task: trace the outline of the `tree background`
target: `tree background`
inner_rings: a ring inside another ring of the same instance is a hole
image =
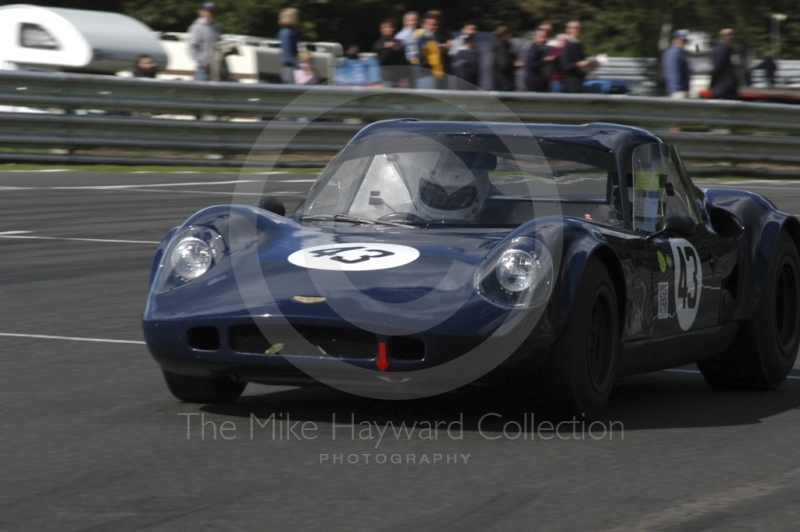
[[[443,12],[443,27],[448,30],[456,30],[468,20],[477,22],[482,30],[490,30],[500,24],[507,24],[520,36],[543,20],[551,20],[560,32],[566,20],[576,17],[583,21],[584,33],[582,38],[590,53],[605,53],[615,56],[645,57],[657,55],[662,25],[706,32],[713,36],[723,27],[735,27],[742,41],[758,53],[770,47],[770,13],[782,13],[789,16],[781,25],[781,57],[788,59],[800,58],[800,11],[797,0],[491,0],[429,0],[425,1],[361,0],[216,0],[218,20],[225,32],[271,37],[277,34],[277,12],[286,7],[297,7],[301,14],[301,34],[303,39],[341,42],[344,46],[355,44],[367,50],[377,37],[379,22],[389,16],[399,20],[405,11],[439,9]],[[185,31],[197,15],[200,0],[48,0],[40,5],[123,12],[142,21],[156,31]],[[0,1],[0,5],[18,3],[11,1]]]

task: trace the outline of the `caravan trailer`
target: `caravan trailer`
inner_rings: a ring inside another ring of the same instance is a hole
[[[64,71],[103,74],[113,74],[131,67],[139,55],[146,54],[151,56],[158,65],[166,65],[167,56],[158,39],[146,25],[130,17],[115,13],[16,4],[0,7],[0,68],[16,70]]]

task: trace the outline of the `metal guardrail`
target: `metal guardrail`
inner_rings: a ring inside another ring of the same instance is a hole
[[[260,152],[267,153],[281,144],[285,135],[294,134],[300,121],[312,119],[289,144],[288,151],[296,153],[329,153],[337,151],[364,123],[387,118],[454,119],[567,123],[612,122],[649,128],[677,144],[686,159],[708,162],[789,164],[800,165],[800,106],[620,96],[445,91],[391,90],[325,86],[307,88],[283,85],[188,82],[45,73],[0,72],[0,106],[18,106],[41,112],[0,112],[0,160],[83,161],[97,160],[98,154],[81,151],[101,149],[188,153],[214,153],[229,158],[216,163],[196,156],[179,160],[184,163],[241,165],[243,160],[230,157],[248,155],[270,119],[277,118],[260,141]],[[168,160],[163,156],[147,155],[125,155],[102,159],[143,164]],[[70,151],[69,155],[46,153],[55,148]]]

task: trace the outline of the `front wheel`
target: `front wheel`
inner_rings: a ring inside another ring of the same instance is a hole
[[[163,370],[164,377],[171,393],[179,400],[192,403],[204,403],[211,404],[228,403],[236,401],[243,392],[247,383],[209,377],[201,377],[181,375],[167,370]]]
[[[742,323],[732,347],[725,353],[698,361],[698,366],[707,382],[715,388],[769,390],[778,388],[785,380],[794,365],[800,345],[800,259],[795,243],[785,231],[781,231],[776,241],[773,255],[755,312],[755,318]]]
[[[568,322],[552,353],[546,384],[550,388],[549,401],[559,415],[593,417],[599,412],[609,397],[614,383],[620,342],[620,330],[618,306],[615,288],[608,272],[599,259],[592,257],[586,265],[577,289]]]

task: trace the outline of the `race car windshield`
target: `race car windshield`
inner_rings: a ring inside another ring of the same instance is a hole
[[[621,223],[615,157],[611,151],[590,146],[525,138],[502,139],[496,136],[442,136],[364,140],[349,146],[326,169],[312,188],[307,199],[294,216],[300,220],[336,214],[416,225],[455,225],[514,226],[541,215],[555,213],[615,224]]]

